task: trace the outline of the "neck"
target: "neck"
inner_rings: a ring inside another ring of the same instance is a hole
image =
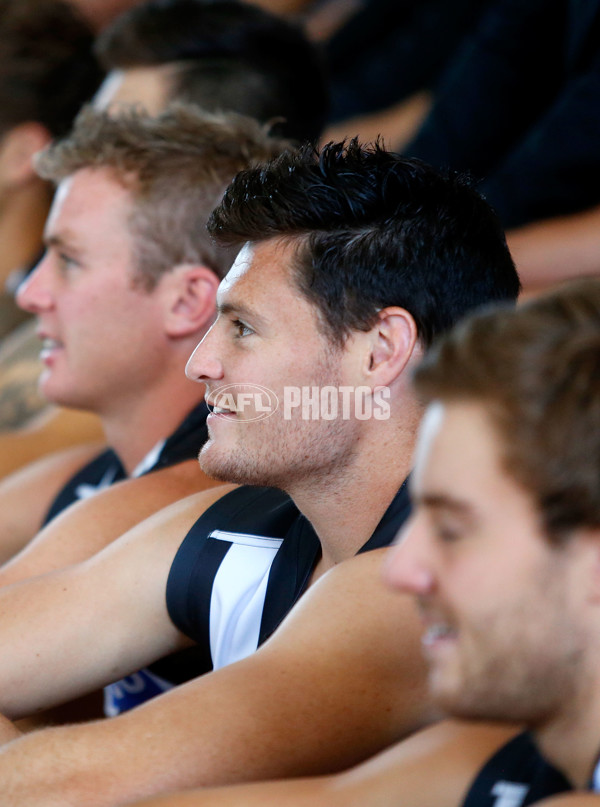
[[[36,259],[41,250],[44,224],[49,210],[50,194],[47,184],[34,177],[30,182],[8,193],[0,208],[0,241],[2,248],[0,255],[0,285],[3,289],[10,274],[15,270],[26,266]]]
[[[187,415],[203,398],[203,387],[179,376],[177,383],[168,384],[159,391],[155,390],[152,394],[137,395],[135,400],[129,405],[120,404],[114,411],[100,415],[106,438],[108,443],[118,455],[128,475],[132,473],[137,466],[159,441],[167,439],[177,428]]]
[[[357,442],[365,448],[358,451],[346,468],[333,468],[320,479],[313,478],[288,491],[303,514],[309,519],[320,539],[322,551],[319,573],[356,554],[371,536],[410,470],[418,417],[412,418],[404,415],[403,423],[392,430],[389,422],[369,421],[372,425],[369,435]]]
[[[532,730],[543,756],[562,772],[577,789],[587,789],[600,753],[600,695],[593,671],[588,677],[589,686],[581,687],[576,696],[561,705],[561,711],[544,724]]]

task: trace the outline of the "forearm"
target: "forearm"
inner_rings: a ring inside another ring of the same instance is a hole
[[[487,758],[516,732],[514,727],[442,722],[410,737],[381,754],[354,768],[336,775],[309,779],[295,779],[181,793],[142,802],[135,807],[365,807],[397,807],[400,798],[403,807],[459,807],[476,772]]]
[[[540,290],[555,283],[583,276],[600,274],[600,206],[590,210],[572,215],[540,221],[508,232],[507,241],[520,276],[524,291],[530,293]]]
[[[219,788],[191,791],[167,795],[136,803],[135,807],[338,807],[354,807],[355,802],[348,800],[352,796],[347,792],[343,793],[335,787],[336,777],[321,777],[308,779],[256,783]],[[364,801],[359,807],[364,807]]]
[[[7,743],[19,737],[20,733],[19,731],[10,720],[1,715],[0,716],[0,745]]]
[[[176,786],[176,780],[170,778],[171,768],[176,769],[176,761],[158,751],[166,726],[148,727],[144,733],[132,736],[127,729],[115,732],[111,720],[102,720],[87,724],[47,729],[31,733],[0,747],[0,787],[3,807],[79,807],[109,807],[172,789]]]
[[[425,119],[432,103],[432,96],[426,90],[413,95],[395,106],[372,114],[339,122],[328,128],[322,138],[322,142],[357,136],[364,142],[376,140],[377,137],[382,136],[387,146],[401,152],[407,143],[412,139]]]

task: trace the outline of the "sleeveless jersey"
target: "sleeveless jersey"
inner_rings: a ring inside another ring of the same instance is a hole
[[[551,796],[572,789],[567,779],[541,756],[531,736],[525,732],[518,735],[497,751],[480,771],[467,794],[463,807],[526,807]]]
[[[196,457],[207,438],[206,418],[208,414],[208,409],[205,403],[201,402],[190,413],[171,436],[154,447],[133,472],[132,477],[137,477]],[[126,474],[118,456],[112,449],[107,449],[76,473],[65,485],[54,500],[43,522],[44,526],[56,516],[74,502],[87,498],[107,488],[114,483],[126,478]]]
[[[174,624],[197,643],[194,651],[198,674],[211,671],[246,657],[270,636],[306,589],[311,573],[320,555],[320,542],[310,523],[298,510],[288,495],[273,488],[243,486],[227,494],[210,507],[191,528],[174,558],[167,584],[167,608]],[[111,687],[110,695],[105,697],[106,714],[117,714],[173,686],[161,676],[160,663],[153,665],[150,677],[145,669]],[[408,516],[410,505],[405,482],[387,509],[375,531],[359,552],[389,545]]]
[[[193,409],[169,438],[158,443],[146,456],[130,476],[137,477],[196,457],[208,436],[206,421],[209,410],[205,403],[201,402]],[[118,456],[112,449],[107,449],[74,475],[61,490],[51,506],[44,521],[44,525],[74,502],[93,496],[118,481],[124,480],[127,476]],[[171,685],[181,683],[196,675],[198,666],[195,660],[195,653],[185,651],[168,656],[156,665],[156,673],[153,666],[147,670],[148,682],[141,687],[138,679],[124,680],[123,687],[129,687],[138,697],[143,690],[146,699],[162,691],[163,680]],[[105,702],[109,696],[105,692]]]

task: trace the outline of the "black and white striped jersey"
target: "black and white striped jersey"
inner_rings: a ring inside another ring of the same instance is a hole
[[[214,504],[198,519],[183,541],[174,559],[167,583],[167,608],[174,624],[198,644],[186,653],[195,676],[245,658],[270,636],[306,589],[311,573],[320,555],[320,543],[312,527],[287,494],[275,489],[244,486],[229,493]],[[152,666],[150,675],[142,670],[105,690],[105,712],[109,715],[117,714],[179,683],[161,673],[160,662]],[[408,516],[410,507],[406,483],[397,493],[373,534],[359,552],[389,545]]]
[[[463,807],[526,807],[551,796],[572,789],[567,779],[541,756],[532,738],[527,732],[523,732],[508,742],[491,757],[476,777],[463,803]]]

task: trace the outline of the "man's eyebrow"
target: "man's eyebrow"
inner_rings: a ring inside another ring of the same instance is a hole
[[[264,318],[259,315],[252,309],[242,303],[233,302],[229,302],[217,303],[217,311],[219,315],[235,315],[245,319],[250,319],[252,323],[258,325],[265,322]]]
[[[473,508],[469,503],[463,500],[445,494],[427,493],[419,496],[414,496],[414,501],[420,505],[434,509],[444,509],[449,510],[457,514],[466,516],[473,514]]]
[[[68,245],[71,249],[76,249],[73,238],[67,233],[65,234],[54,233],[43,237],[43,242],[46,248],[51,247],[64,247]]]

